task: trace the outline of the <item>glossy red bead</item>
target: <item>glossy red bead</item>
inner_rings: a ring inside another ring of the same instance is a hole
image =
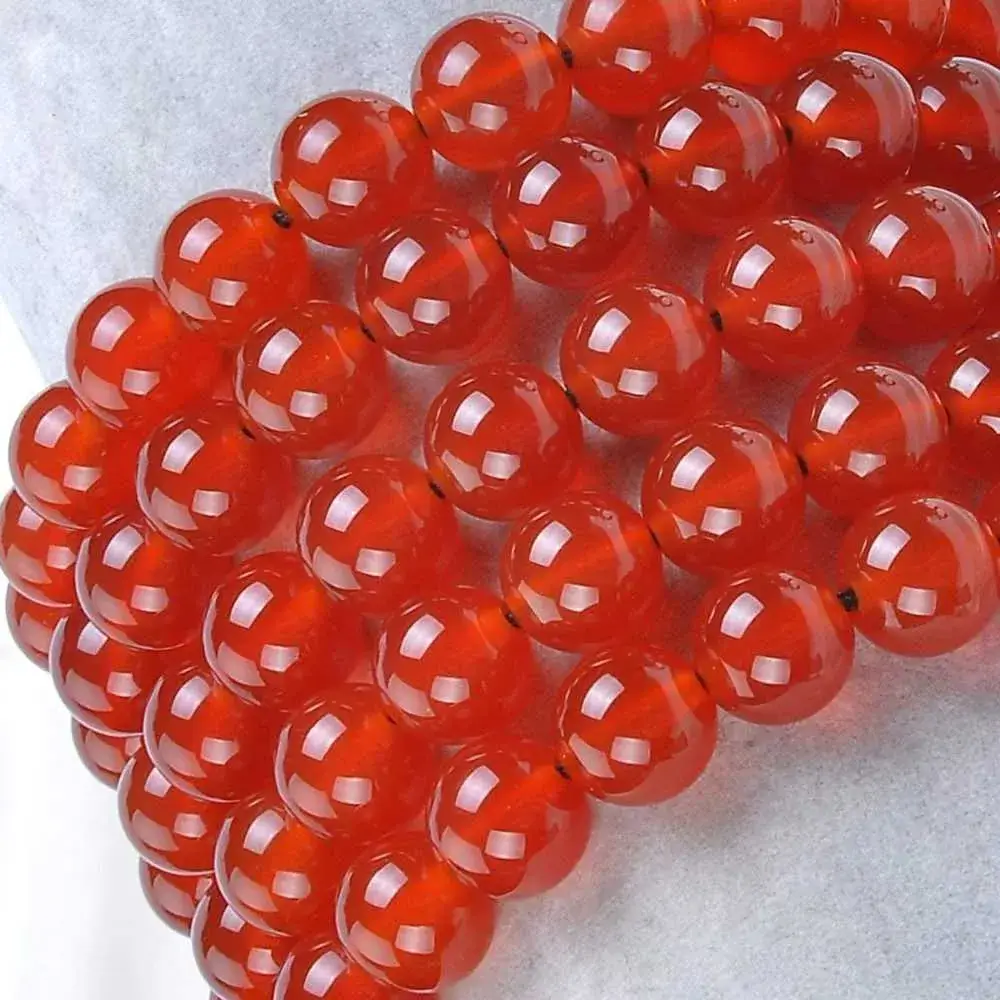
[[[130,759],[140,751],[142,745],[141,736],[120,736],[98,733],[88,729],[74,719],[71,725],[72,739],[80,760],[91,774],[103,784],[113,789],[118,785],[120,776]]]
[[[998,272],[1000,272],[1000,194],[999,194],[981,206],[981,211],[992,234],[998,265]],[[997,279],[992,296],[991,295],[979,322],[990,325],[995,324],[1000,324],[1000,278]]]
[[[871,54],[883,59],[909,75],[933,55],[942,41],[951,0],[843,0],[840,28],[837,39],[839,48]]]
[[[1000,546],[979,518],[958,504],[928,492],[894,496],[861,515],[844,535],[839,552],[836,583],[840,590],[850,591],[859,605],[853,617],[856,627],[876,645],[899,654],[925,657],[951,652],[976,637],[1000,607]]]
[[[5,604],[7,624],[10,634],[18,648],[30,661],[43,670],[47,670],[49,652],[55,628],[67,613],[69,609],[40,604],[27,598],[12,587],[7,587]]]
[[[443,157],[464,168],[481,171],[497,170],[562,131],[569,113],[571,97],[570,74],[555,42],[530,22],[510,14],[484,13],[460,18],[437,33],[420,55],[413,74],[411,93],[413,110],[434,147]]]
[[[140,859],[139,865],[140,881],[143,893],[152,910],[172,929],[184,935],[189,935],[196,907],[202,898],[213,885],[213,879],[208,875],[172,873],[160,870],[151,865],[144,859]]]
[[[395,222],[423,200],[434,187],[433,157],[430,145],[410,111],[386,96],[366,91],[344,91],[327,95],[303,107],[285,126],[276,145],[271,169],[276,199],[302,232],[321,243],[339,247],[358,246]]]
[[[640,805],[663,801],[682,792],[702,774],[715,750],[717,735],[716,707],[687,661],[663,648],[635,645],[600,653],[578,664],[566,678],[558,699],[557,718],[560,762],[573,781],[578,782],[593,796],[622,805]]]
[[[1000,66],[1000,0],[951,0],[941,49],[945,52],[975,57]]]
[[[707,82],[667,103],[642,121],[636,133],[635,151],[649,179],[649,191],[653,207],[673,225],[683,231],[704,235],[718,235],[768,211],[783,191],[788,167],[787,142],[778,120],[766,106],[750,94],[719,82]]]
[[[592,142],[573,134],[545,142],[499,174],[492,196],[492,218],[495,231],[517,270],[542,284],[573,288],[589,287],[627,265],[644,240],[648,229],[649,198],[637,163],[607,143]]]
[[[978,511],[980,517],[1000,544],[1000,482],[989,490],[983,498]]]
[[[360,966],[348,958],[340,943],[333,938],[332,929],[326,933],[306,938],[296,943],[285,962],[275,985],[273,1000],[405,1000],[413,995],[401,992],[374,979]]]

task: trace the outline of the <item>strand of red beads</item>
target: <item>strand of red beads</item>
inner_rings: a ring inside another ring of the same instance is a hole
[[[161,236],[153,276],[105,288],[82,310],[68,337],[67,378],[28,403],[10,439],[14,490],[0,507],[0,564],[9,580],[8,623],[28,658],[50,670],[87,768],[113,786],[149,902],[172,928],[191,934],[200,971],[222,1000],[376,1000],[436,992],[472,972],[491,944],[495,900],[547,891],[576,867],[591,833],[590,799],[641,805],[677,795],[701,775],[716,748],[718,708],[755,724],[788,724],[814,715],[837,695],[853,666],[856,631],[890,652],[928,656],[955,650],[982,631],[1000,605],[1000,144],[1000,6],[990,0],[933,0],[917,5],[821,0],[806,7],[723,0],[567,0],[556,40],[513,14],[468,16],[441,30],[422,53],[413,78],[412,112],[380,94],[333,93],[298,111],[279,136],[273,163],[275,203],[251,192],[216,191],[181,209]],[[562,383],[530,363],[484,360],[452,376],[429,405],[423,439],[425,469],[402,457],[355,453],[391,409],[386,354],[427,366],[471,360],[505,336],[515,298],[514,270],[541,284],[590,290],[568,318],[558,351]],[[701,298],[642,275],[650,206],[680,231],[714,238]],[[725,353],[745,368],[802,382],[784,440],[763,422],[716,405]],[[637,513],[588,473],[584,420],[614,435],[653,439]],[[491,225],[437,202],[434,153],[465,169],[495,172]],[[456,514],[512,523],[500,548],[500,594],[459,581],[470,566]],[[313,297],[307,239],[356,250],[355,310]],[[710,584],[694,616],[686,655],[665,644],[664,559]],[[799,558],[808,497],[835,517],[851,519],[829,575]],[[532,644],[582,656],[563,679],[539,738],[517,726],[545,688]],[[567,129],[573,89],[603,112],[638,120],[631,147]],[[956,469],[994,482],[977,515],[941,487]],[[949,339],[921,379],[890,350]],[[794,205],[856,204],[843,233]],[[860,329],[890,348],[857,354]]]

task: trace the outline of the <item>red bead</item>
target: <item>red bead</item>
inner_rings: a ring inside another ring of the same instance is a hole
[[[684,231],[716,236],[768,211],[782,192],[788,168],[787,142],[776,116],[754,96],[721,83],[707,82],[664,105],[640,124],[636,134],[636,152],[649,179],[650,197],[654,208],[676,227]]]
[[[795,456],[781,438],[757,421],[701,420],[663,444],[652,454],[642,484],[642,510],[648,524],[667,558],[689,572],[702,576],[742,568],[768,557],[799,534],[804,519],[805,489]]]
[[[506,325],[513,298],[511,267],[489,229],[471,217],[441,208],[409,216],[366,246],[360,255],[355,281],[355,294],[365,327],[379,344],[393,354],[420,364],[451,363],[471,356],[496,339]]]
[[[172,929],[184,935],[189,935],[196,907],[202,898],[212,886],[212,878],[207,875],[194,875],[165,872],[152,866],[144,859],[139,860],[140,881],[143,893],[152,910]]]
[[[792,373],[812,369],[838,356],[852,343],[865,313],[864,291],[858,263],[833,232],[804,218],[783,217],[757,222],[719,244],[711,260],[705,282],[705,302],[720,321],[726,351],[750,368],[770,373]]]
[[[151,427],[184,407],[187,403],[210,392],[219,375],[223,359],[217,345],[192,333],[151,280],[141,279],[116,284],[100,292],[82,310],[70,332],[65,353],[69,382],[81,401],[102,420],[114,426]]]
[[[47,670],[49,652],[55,628],[67,613],[67,609],[40,604],[27,598],[9,586],[6,593],[6,616],[9,632],[18,647],[30,661],[43,670]]]
[[[632,0],[626,3],[607,4],[604,0],[565,0],[559,21],[559,42],[572,58],[572,81],[579,94],[609,114],[636,117],[651,113],[665,99],[700,83],[708,70],[711,23],[703,0]]]
[[[890,182],[903,177],[912,165],[917,143],[918,117],[916,100],[909,83],[899,70],[876,57],[855,52],[844,52],[806,67],[778,91],[771,104],[789,136],[790,184],[798,196],[817,202],[855,202],[879,192]]]
[[[659,287],[643,283],[620,282],[583,300],[561,338],[560,371],[582,412],[597,425],[616,434],[628,436],[662,433],[708,408],[715,398],[721,367],[720,341],[701,302],[677,287]]]
[[[432,492],[425,473],[409,461],[382,455],[351,459],[322,476],[307,496],[299,521],[299,549],[309,568],[336,596],[349,601],[352,606],[364,612],[382,614],[435,585],[436,579],[453,565],[458,544],[458,530],[451,506]]]
[[[71,728],[73,742],[80,759],[89,772],[103,784],[112,788],[116,787],[122,772],[131,758],[140,751],[142,745],[141,736],[120,736],[97,733],[87,728],[74,719]]]
[[[340,943],[325,935],[321,935],[298,941],[287,958],[275,985],[273,1000],[407,1000],[412,994],[398,991],[375,980],[363,969],[347,957]]]
[[[378,640],[374,675],[391,716],[423,738],[447,744],[462,743],[485,734],[508,729],[527,710],[534,695],[538,693],[539,677],[527,635],[508,621],[504,607],[494,595],[475,587],[457,586],[420,600],[410,602],[384,622]]]
[[[844,241],[854,253],[863,271],[867,300],[866,327],[880,340],[906,344],[931,342],[968,329],[984,309],[994,289],[998,273],[997,254],[989,227],[981,214],[963,197],[941,188],[918,186],[894,187],[859,207],[845,231]]]
[[[327,95],[302,108],[284,127],[274,151],[272,174],[276,198],[304,234],[323,244],[347,248],[361,244],[395,222],[423,200],[434,186],[433,159],[430,145],[410,111],[386,96],[364,91],[346,91]]]
[[[579,863],[589,840],[591,821],[589,805],[583,790],[558,772],[554,747],[531,741],[506,739],[499,742],[484,742],[460,751],[448,761],[433,793],[428,812],[428,832],[436,849],[464,879],[492,897],[529,896],[544,892],[561,882]]]
[[[280,734],[275,762],[278,792],[293,814],[316,832],[358,840],[385,832],[409,820],[424,803],[432,781],[437,754],[419,738],[387,717],[376,687],[351,684],[313,700],[292,716]]]
[[[956,650],[978,634],[1000,606],[998,575],[999,546],[979,518],[954,502],[929,494],[902,494],[873,507],[854,522],[842,540],[838,562],[838,587],[850,591],[859,606],[853,617],[857,628],[877,646],[904,655],[927,657]]]
[[[990,229],[993,238],[996,256],[998,263],[998,272],[1000,272],[1000,194],[981,206],[982,214]],[[982,322],[990,324],[1000,324],[1000,280],[998,280],[981,318]]]
[[[595,797],[623,805],[639,805],[659,802],[678,794],[691,785],[705,769],[715,749],[717,734],[716,707],[688,663],[667,650],[652,646],[624,646],[581,662],[565,679],[558,701],[559,756],[565,771]]]
[[[201,196],[184,207],[170,220],[159,242],[156,264],[156,280],[179,315],[223,346],[237,346],[256,323],[278,313],[309,295],[310,267],[305,241],[299,231],[282,227],[277,204],[248,191],[218,191]]]
[[[492,216],[495,232],[515,265],[524,275],[543,284],[572,288],[590,287],[626,265],[644,242],[648,228],[648,195],[637,164],[605,143],[598,144],[572,135],[546,141],[499,175],[492,197]]]
[[[514,362],[494,362],[470,368],[450,381],[428,408],[424,436],[424,453],[429,472],[448,500],[467,513],[493,520],[511,519],[564,490],[575,478],[583,455],[582,431],[580,417],[561,386],[543,371],[531,365]]]
[[[715,587],[703,600],[693,627],[694,667],[717,704],[738,717],[759,724],[786,724],[806,719],[821,710],[838,694],[850,674],[854,651],[854,629],[846,612],[830,589],[801,573],[761,567],[742,572]]]
[[[510,14],[487,13],[460,18],[441,30],[424,49],[414,70],[411,93],[414,111],[434,147],[443,157],[465,168],[482,171],[497,170],[562,131],[569,113],[571,97],[570,74],[554,41],[530,22]]]
[[[874,55],[892,64],[905,73],[910,74],[928,60],[938,48],[943,38],[950,0],[844,0],[837,45],[840,49],[857,51]]]
[[[1000,542],[1000,482],[987,492],[982,501],[978,512],[981,519]]]
[[[134,436],[109,427],[83,406],[65,382],[50,386],[28,403],[11,432],[9,449],[10,465],[14,486],[25,501],[47,520],[68,526],[89,527],[117,509],[134,504],[134,471],[139,442]]]
[[[532,638],[548,646],[571,651],[618,641],[632,632],[648,630],[662,607],[665,592],[660,555],[643,521],[633,509],[610,494],[588,491],[567,495],[525,516],[510,532],[501,552],[501,580],[505,599],[516,618]]]
[[[1000,0],[951,0],[941,47],[944,52],[973,56],[996,65],[1000,64]]]
[[[352,866],[342,884],[336,912],[338,934],[351,957],[381,981],[410,992],[428,993],[449,985],[470,974],[481,963],[493,938],[494,904],[489,897],[459,879],[423,835],[405,832],[366,850]]]

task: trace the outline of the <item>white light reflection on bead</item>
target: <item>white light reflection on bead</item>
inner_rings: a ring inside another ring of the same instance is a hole
[[[764,609],[763,603],[754,595],[748,592],[742,592],[728,607],[723,617],[720,627],[722,634],[735,639],[741,639],[754,621]]]
[[[652,61],[652,56],[649,51],[625,47],[620,47],[616,51],[614,59],[616,65],[638,74],[648,69]]]
[[[903,586],[895,603],[899,610],[914,616],[927,617],[933,616],[937,608],[937,592],[926,588]]]
[[[545,624],[563,619],[559,607],[554,600],[539,593],[522,581],[518,586],[518,591],[540,623]]]
[[[774,686],[784,686],[789,683],[791,676],[791,664],[787,659],[762,655],[756,655],[751,665],[750,678],[762,684]]]
[[[367,181],[355,179],[336,178],[331,181],[328,190],[328,202],[347,208],[356,208],[364,199],[368,191]]]
[[[577,734],[573,733],[569,736],[568,745],[585,770],[593,776],[610,779],[615,776],[606,756],[603,752],[590,745]]]
[[[837,95],[837,91],[821,80],[814,80],[801,92],[794,109],[801,114],[811,122],[815,123],[833,98]]]
[[[302,347],[302,341],[291,329],[282,328],[271,336],[260,353],[257,366],[260,370],[272,374],[279,374],[287,362]]]
[[[702,118],[695,110],[688,108],[682,108],[675,113],[665,124],[661,130],[657,141],[660,148],[668,150],[682,150],[685,146],[694,132],[703,122]]]
[[[869,245],[885,258],[889,258],[900,241],[909,230],[905,222],[897,216],[890,214],[880,221],[870,234],[867,240]]]
[[[973,356],[964,360],[953,373],[948,383],[949,387],[967,399],[971,397],[977,391],[984,380],[991,374],[991,369],[984,363]]]
[[[133,525],[125,525],[117,531],[107,544],[102,555],[101,561],[103,565],[111,569],[120,570],[124,567],[143,544],[143,536]]]
[[[431,614],[425,613],[416,621],[409,626],[399,646],[399,654],[410,659],[421,659],[435,640],[444,630],[444,625]]]
[[[886,459],[884,455],[857,451],[851,451],[846,468],[860,478],[864,478],[886,465]]]
[[[180,530],[195,530],[197,526],[188,507],[174,500],[156,488],[150,497],[150,502],[153,513],[161,523]]]
[[[928,301],[933,301],[937,293],[937,284],[935,279],[931,278],[912,275],[902,275],[898,281],[898,287],[912,290]]]
[[[259,581],[251,584],[242,591],[234,602],[229,615],[229,620],[232,624],[248,630],[275,596],[267,585]]]
[[[942,107],[946,100],[945,96],[935,87],[931,85],[925,85],[921,90],[918,98],[920,102],[932,110],[937,111]]]
[[[590,686],[581,704],[581,711],[584,716],[597,721],[602,720],[616,700],[625,690],[624,686],[615,676],[605,673]]]
[[[560,606],[568,611],[581,614],[600,603],[600,591],[595,587],[573,583],[565,583],[561,589],[559,601]]]
[[[860,400],[847,389],[837,389],[825,402],[821,409],[816,422],[816,429],[822,433],[833,434],[839,433],[848,419],[860,405]]]
[[[116,305],[105,313],[95,327],[90,342],[94,348],[103,352],[109,352],[113,350],[123,333],[130,328],[134,321],[132,315],[124,306]]]
[[[907,531],[893,522],[882,529],[869,546],[866,558],[866,564],[877,570],[888,570],[904,547],[911,541],[911,537]]]
[[[775,19],[762,17],[750,17],[747,22],[748,27],[757,30],[773,40],[778,40],[783,36],[784,30],[782,22]]]
[[[239,753],[239,747],[234,741],[207,737],[202,740],[200,751],[200,758],[211,764],[223,766]]]
[[[188,679],[176,692],[170,706],[170,715],[182,720],[190,720],[208,697],[210,693],[210,686],[204,678],[199,676],[195,676]]]
[[[627,0],[593,0],[586,5],[586,11],[583,21],[583,27],[589,31],[598,35],[602,34]]]
[[[195,430],[189,428],[184,430],[173,439],[165,450],[160,464],[163,470],[178,474],[182,473],[204,446],[204,441]]]
[[[53,449],[63,434],[73,424],[73,415],[67,407],[60,405],[54,407],[45,413],[38,422],[33,437],[34,442],[40,446]]]
[[[295,390],[290,398],[289,409],[290,413],[304,419],[313,419],[323,414],[328,409],[328,400],[326,394],[302,390]]]
[[[401,925],[397,932],[395,940],[396,947],[407,954],[424,955],[432,955],[435,948],[435,929],[430,926]]]
[[[311,759],[318,761],[323,760],[334,744],[346,730],[344,723],[337,717],[331,713],[327,713],[311,726],[303,741],[302,748],[303,754]]]
[[[436,326],[448,318],[450,314],[450,303],[442,300],[419,297],[414,303],[411,314],[414,320],[426,326]]]
[[[739,526],[742,522],[742,514],[738,510],[713,506],[709,506],[705,508],[700,526],[701,530],[708,534],[718,537],[725,535]]]
[[[150,614],[157,614],[167,609],[170,603],[167,593],[163,588],[145,585],[135,585],[132,589],[129,603],[132,608]]]
[[[319,163],[329,148],[342,133],[336,124],[326,119],[321,119],[310,126],[301,139],[297,151],[297,156],[301,161],[312,164]]]
[[[218,517],[224,514],[229,509],[230,501],[229,494],[222,491],[207,490],[197,489],[192,497],[191,510],[205,517]]]
[[[457,408],[452,419],[451,426],[453,430],[466,436],[473,436],[482,421],[494,407],[494,403],[491,398],[478,390],[473,390],[461,403]]]
[[[700,446],[695,446],[686,453],[678,463],[671,476],[670,485],[675,488],[689,491],[693,491],[709,468],[716,462],[715,457],[705,449]]]
[[[539,206],[551,188],[561,176],[561,172],[552,164],[544,160],[534,165],[522,181],[518,197],[521,204]]]
[[[618,308],[614,307],[604,313],[596,323],[590,333],[587,343],[588,348],[598,353],[609,354],[631,322],[631,318]]]
[[[638,398],[643,398],[649,395],[656,387],[658,383],[658,376],[656,372],[627,368],[623,368],[616,387],[623,393]]]
[[[519,456],[508,453],[491,451],[487,451],[483,458],[482,469],[483,474],[493,479],[507,481],[515,475],[520,467],[521,461]]]
[[[692,170],[691,181],[691,186],[700,188],[706,191],[711,192],[718,190],[726,182],[727,176],[726,171],[720,168],[702,165],[698,165]]]
[[[238,280],[218,277],[213,279],[209,293],[209,300],[218,305],[226,307],[236,307],[247,291],[246,283]]]
[[[288,192],[310,219],[320,219],[329,212],[329,206],[326,198],[322,195],[306,188],[297,181],[293,180],[288,183]]]
[[[617,762],[637,766],[647,765],[651,759],[651,747],[649,741],[645,739],[623,736],[618,736],[613,740],[610,750],[610,758]]]
[[[97,468],[74,465],[68,465],[65,470],[62,481],[64,486],[77,492],[85,493],[100,479],[101,473]]]
[[[439,83],[445,86],[454,87],[459,86],[480,57],[479,51],[466,41],[461,41],[452,47],[442,61],[437,78]]]
[[[256,817],[247,829],[243,839],[242,846],[247,850],[259,856],[264,854],[270,845],[282,830],[284,826],[283,818],[276,810],[268,809]]]
[[[391,249],[385,260],[382,272],[384,279],[399,283],[405,280],[410,271],[425,254],[424,248],[413,237],[405,237]]]
[[[178,255],[181,259],[193,263],[200,262],[208,250],[223,234],[221,227],[212,219],[205,217],[194,223],[184,236],[179,246]]]
[[[755,288],[759,281],[775,261],[774,255],[766,248],[758,244],[754,245],[742,254],[733,271],[731,282],[737,287],[749,290]]]
[[[764,323],[771,324],[789,332],[794,332],[799,328],[802,322],[802,310],[798,307],[773,303],[767,305],[763,318]]]
[[[469,814],[477,813],[486,799],[499,784],[499,777],[487,765],[478,765],[464,780],[455,797],[455,803],[456,807]]]
[[[461,704],[469,700],[470,694],[470,686],[468,680],[463,678],[444,676],[439,676],[434,679],[431,686],[430,695],[433,700],[441,704],[454,705]]]
[[[863,151],[863,145],[859,140],[834,137],[829,137],[825,143],[826,148],[833,150],[842,154],[845,158],[850,160],[858,157]]]
[[[370,778],[354,776],[338,776],[333,783],[331,795],[334,801],[347,805],[356,806],[363,806],[369,803],[373,796],[373,786]]]
[[[529,560],[532,564],[547,568],[551,566],[561,550],[572,539],[572,534],[568,528],[559,521],[551,521],[541,530],[534,540],[529,551]]]
[[[399,675],[394,675],[390,677],[386,686],[387,693],[392,702],[408,715],[420,718],[434,718],[435,714],[426,695],[421,691],[402,680]]]
[[[548,236],[548,243],[567,249],[572,249],[579,245],[587,236],[587,226],[580,224],[556,219],[552,224]]]
[[[306,993],[317,998],[321,998],[328,995],[336,982],[348,968],[346,962],[335,952],[331,950],[326,952],[311,965],[303,981],[303,988]]]
[[[357,515],[367,504],[370,498],[358,487],[354,485],[347,485],[333,499],[328,506],[323,523],[325,527],[340,532],[346,532]]]
[[[503,860],[522,860],[526,854],[526,838],[523,833],[497,830],[491,830],[488,835],[485,846],[485,852],[488,856]]]
[[[264,398],[256,390],[252,390],[247,400],[247,409],[253,420],[262,427],[270,430],[288,432],[294,429],[287,412],[284,408]]]
[[[479,472],[476,468],[453,454],[449,449],[441,455],[442,461],[463,491],[470,492],[483,486],[483,481]]]
[[[381,578],[392,569],[396,562],[396,557],[394,553],[385,550],[366,548],[360,549],[357,555],[354,568],[357,572],[370,577]]]
[[[484,102],[476,102],[471,105],[468,121],[471,125],[484,131],[491,132],[497,131],[504,126],[508,118],[508,110],[501,106]]]
[[[388,907],[400,890],[409,882],[406,875],[395,863],[389,862],[371,876],[365,888],[364,901],[368,904],[379,909],[384,909]]]

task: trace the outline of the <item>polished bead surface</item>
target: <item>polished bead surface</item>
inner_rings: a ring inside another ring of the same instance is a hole
[[[633,509],[614,496],[593,490],[568,494],[530,513],[512,528],[501,551],[501,579],[504,597],[515,617],[532,638],[548,646],[571,651],[618,641],[631,631],[648,629],[662,608],[665,592],[661,557],[643,521]]]
[[[586,298],[570,319],[561,341],[560,372],[582,412],[597,425],[618,435],[631,436],[663,433],[709,408],[715,397],[721,369],[721,347],[703,304],[680,288],[621,281]]]
[[[747,721],[763,724],[785,724],[803,720],[820,711],[838,694],[850,674],[854,651],[854,630],[849,616],[830,589],[803,573],[765,567],[743,571],[719,584],[705,596],[693,625],[693,665],[717,705]]]
[[[962,506],[933,494],[913,493],[893,497],[862,514],[842,538],[837,567],[837,588],[853,592],[859,606],[852,617],[856,627],[877,646],[903,655],[928,657],[954,651],[976,636],[1000,607],[998,576],[1000,569],[1000,547],[981,521]]]
[[[604,0],[565,0],[559,21],[559,42],[571,55],[573,84],[577,91],[594,105],[613,115],[637,117],[653,112],[663,100],[702,82],[709,65],[710,17],[703,0],[632,0],[626,3],[608,3]]]
[[[55,628],[68,612],[67,608],[38,604],[8,585],[5,604],[8,629],[17,646],[31,662],[43,670],[47,670],[49,653]]]
[[[470,368],[447,383],[428,408],[424,436],[424,455],[432,480],[460,510],[492,521],[514,518],[566,489],[578,472],[583,450],[581,421],[577,411],[560,385],[540,368],[519,362],[492,362]]]
[[[877,338],[894,343],[910,344],[931,342],[968,329],[984,309],[994,289],[998,274],[997,253],[987,221],[965,198],[944,189],[925,185],[896,186],[860,206],[844,232],[844,241],[854,253],[862,269],[866,289],[867,309],[865,327]]]
[[[338,935],[352,958],[383,982],[411,992],[428,993],[451,984],[470,974],[484,958],[493,937],[495,904],[489,897],[460,879],[421,833],[402,833],[365,850],[349,870],[341,886],[336,913]]]
[[[411,94],[414,111],[435,149],[445,158],[462,167],[479,171],[496,171],[562,130],[569,114],[571,95],[570,74],[554,41],[530,22],[509,14],[485,13],[461,18],[445,27],[430,41],[419,58],[412,79]]]
[[[271,171],[275,194],[282,208],[290,214],[301,231],[318,242],[339,247],[353,247],[373,237],[418,205],[434,188],[432,149],[411,111],[386,96],[366,91],[344,91],[325,96],[300,109],[284,127],[275,148]]]
[[[155,277],[174,309],[187,321],[223,347],[237,346],[255,324],[306,298],[310,287],[310,266],[304,238],[295,228],[285,229],[274,216],[279,210],[277,204],[248,191],[218,191],[199,197],[184,207],[171,219],[161,237],[157,253]]]
[[[1000,194],[981,205],[981,211],[992,234],[998,265],[998,280],[995,284],[993,293],[989,299],[979,322],[986,325],[1000,324]]]
[[[556,704],[560,761],[573,782],[579,782],[593,796],[623,805],[639,805],[659,802],[679,794],[701,775],[714,752],[717,736],[717,708],[689,664],[673,652],[654,646],[635,645],[602,652],[578,664],[565,679]]]
[[[606,278],[628,263],[646,237],[649,216],[648,197],[637,163],[607,143],[591,142],[574,134],[547,141],[499,174],[491,200],[494,230],[519,271],[542,284],[573,288],[587,287]]]
[[[384,622],[377,640],[375,678],[391,716],[422,738],[453,745],[512,726],[538,693],[540,680],[527,635],[507,619],[505,608],[494,595],[477,587],[455,586],[404,605]]]
[[[1000,0],[951,0],[941,49],[945,52],[975,57],[1000,66]]]
[[[886,185],[905,176],[913,161],[918,135],[917,103],[909,82],[899,70],[874,56],[853,52],[841,52],[834,56],[806,66],[780,88],[770,103],[789,135],[789,183],[797,196],[819,203],[855,202],[879,192]]]
[[[750,94],[719,82],[707,82],[667,103],[642,121],[636,133],[636,153],[649,179],[650,197],[654,208],[673,225],[681,230],[703,235],[718,235],[770,210],[784,187],[788,165],[787,142],[778,120],[766,106]]]
[[[437,782],[428,809],[427,828],[435,848],[464,879],[493,897],[528,896],[541,893],[557,885],[575,868],[587,846],[591,825],[590,808],[582,788],[558,772],[555,748],[535,741],[507,739],[473,744],[450,759]]]
[[[367,971],[348,958],[340,943],[332,938],[332,927],[327,933],[303,939],[296,943],[285,962],[275,985],[273,1000],[405,1000],[413,995],[401,992],[372,978]]]
[[[354,281],[360,315],[372,337],[387,351],[412,362],[424,364],[452,363],[471,356],[496,339],[505,327],[514,297],[510,264],[490,231],[471,216],[442,208],[410,215],[363,248]]]
[[[912,73],[932,56],[942,41],[951,0],[843,0],[837,48],[871,54],[888,62],[907,74]]]
[[[157,869],[141,858],[139,864],[140,881],[144,896],[153,911],[172,929],[184,935],[189,935],[196,907],[202,898],[213,885],[210,875],[173,873]]]
[[[981,519],[1000,544],[1000,482],[989,490],[983,498],[978,512]]]
[[[71,726],[72,737],[75,748],[80,759],[89,772],[101,783],[113,789],[117,787],[122,772],[131,758],[140,751],[142,745],[141,736],[120,736],[98,733],[88,729],[74,719]]]
[[[795,456],[782,439],[758,421],[702,419],[662,444],[649,459],[642,486],[642,511],[665,556],[682,568],[699,576],[742,568],[767,557],[799,534],[804,519],[805,489]]]

